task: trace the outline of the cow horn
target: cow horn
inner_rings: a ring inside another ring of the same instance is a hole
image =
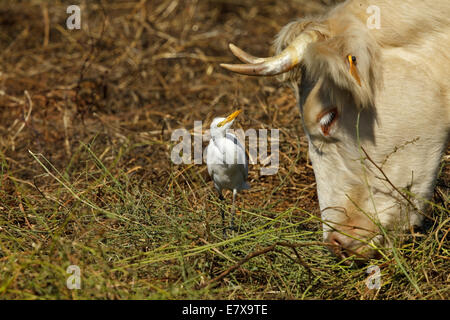
[[[261,63],[267,60],[266,58],[261,58],[253,56],[247,53],[233,44],[231,43],[230,42],[229,47],[229,48],[236,57],[243,62],[249,64],[256,64]]]
[[[318,37],[318,32],[303,32],[287,47],[279,54],[273,57],[265,58],[261,58],[255,57],[249,54],[232,44],[230,44],[230,49],[236,57],[246,64],[221,64],[221,67],[234,72],[246,75],[269,76],[281,74],[290,70],[301,62],[306,48],[308,44],[317,41]]]

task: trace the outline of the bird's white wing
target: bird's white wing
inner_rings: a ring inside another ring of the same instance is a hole
[[[217,156],[218,150],[214,143],[215,142],[211,139],[207,147],[206,156],[206,161],[208,172],[212,179],[214,180],[214,174],[213,165],[217,160]]]
[[[247,180],[248,176],[248,160],[246,156],[245,149],[242,145],[238,138],[233,134],[231,133],[226,133],[226,139],[231,142],[236,153],[236,156],[237,164],[242,164],[239,168],[243,177],[243,181],[245,182]]]

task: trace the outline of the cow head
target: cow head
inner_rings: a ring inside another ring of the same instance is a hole
[[[230,49],[244,64],[233,65],[221,64],[227,70],[248,75],[277,75],[290,84],[296,94],[300,109],[303,126],[309,140],[309,154],[315,173],[324,238],[334,253],[340,257],[356,256],[365,259],[373,257],[377,252],[376,247],[390,246],[388,234],[421,225],[426,207],[425,203],[432,195],[441,157],[447,144],[449,129],[448,115],[442,93],[431,75],[427,75],[419,64],[421,58],[403,58],[401,51],[385,50],[368,28],[355,16],[341,14],[338,19],[314,20],[299,20],[285,26],[275,41],[276,56],[268,58],[257,58],[230,44]]]

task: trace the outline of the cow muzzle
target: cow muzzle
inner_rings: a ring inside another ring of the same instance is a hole
[[[372,244],[380,244],[383,237],[380,235],[376,236],[371,239],[365,239],[351,230],[347,230],[345,231],[336,231],[330,232],[325,240],[325,242],[329,244],[330,251],[339,258],[344,260],[348,265],[353,261],[358,264],[362,264],[373,258],[378,258],[380,255],[378,250]]]

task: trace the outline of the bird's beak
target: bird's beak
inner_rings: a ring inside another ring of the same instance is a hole
[[[230,115],[224,120],[217,125],[219,127],[221,127],[226,124],[234,120],[242,111],[243,110],[238,110],[234,112]]]
[[[361,86],[361,82],[356,65],[353,61],[352,59],[352,55],[348,55],[347,57],[349,62],[349,67],[350,65],[349,71],[350,73],[360,86]]]

